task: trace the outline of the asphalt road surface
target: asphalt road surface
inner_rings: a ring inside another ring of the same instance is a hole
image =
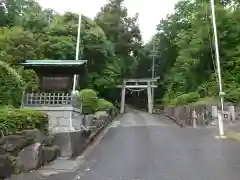
[[[240,143],[228,140],[221,140],[214,138],[217,134],[217,130],[203,128],[193,129],[189,128],[185,129],[179,127],[164,117],[154,116],[138,111],[133,111],[126,114],[117,121],[114,122],[85,153],[82,164],[76,172],[60,173],[52,176],[33,179],[52,180],[240,180]]]
[[[126,114],[117,121],[113,123],[97,144],[88,153],[85,158],[85,163],[79,169],[74,179],[85,180],[240,180],[240,143],[228,140],[221,140],[214,138],[217,133],[215,130],[202,128],[194,129],[189,128],[185,129],[179,127],[164,117],[159,117],[136,111]],[[61,178],[61,180],[66,180]]]

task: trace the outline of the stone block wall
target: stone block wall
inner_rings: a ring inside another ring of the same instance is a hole
[[[47,113],[49,117],[49,132],[54,134],[55,133],[64,132],[68,132],[71,130],[70,127],[70,120],[72,120],[72,124],[75,130],[81,130],[81,128],[83,116],[80,111],[80,110],[69,105],[70,106],[56,107],[35,107],[31,107],[32,109],[41,111]]]
[[[10,135],[0,138],[0,179],[5,179],[16,173],[26,172],[37,169],[46,164],[56,159],[60,154],[60,148],[52,144],[52,137],[48,136],[48,137],[43,134],[37,129],[28,130],[21,132],[15,135]]]
[[[240,120],[240,106],[235,106],[235,112],[236,120]]]
[[[219,107],[212,105],[184,105],[186,106],[169,107],[165,108],[164,112],[166,116],[167,116],[173,120],[178,124],[182,126],[192,126],[193,124],[193,120],[194,120],[193,116],[194,110],[196,113],[196,125],[204,126],[207,125],[213,125],[217,124],[218,113]],[[223,119],[224,123],[228,123],[239,119],[239,115],[237,115],[238,110],[235,107],[235,109],[231,106],[224,105],[224,112]]]
[[[193,109],[189,106],[180,106],[176,107],[173,107],[165,108],[164,113],[178,124],[182,126],[188,125],[192,125],[192,113]],[[195,109],[196,113],[196,114],[200,114],[200,112],[205,108],[203,107],[199,107]],[[201,123],[198,120],[197,124]]]

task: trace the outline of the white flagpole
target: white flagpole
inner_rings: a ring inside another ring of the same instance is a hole
[[[80,41],[81,25],[81,13],[79,13],[78,28],[77,40],[76,49],[76,55],[75,60],[79,60],[79,55]],[[78,75],[74,74],[73,81],[72,96],[76,95],[76,88],[77,80],[77,76]],[[72,117],[72,113],[70,113],[70,118],[69,127],[70,131],[74,131],[75,130],[73,126]]]
[[[223,96],[224,94],[222,86],[221,69],[220,64],[219,47],[218,42],[217,29],[216,24],[215,9],[215,5],[214,0],[210,0],[211,7],[212,13],[212,21],[214,34],[215,48],[215,52],[217,67],[218,80],[219,88],[219,94],[221,102],[221,114],[218,115],[219,134],[219,135],[223,137],[224,135],[223,119],[224,103]]]
[[[79,55],[80,41],[81,26],[81,16],[82,16],[80,12],[79,14],[78,29],[77,40],[76,49],[76,53],[75,60],[79,60]],[[77,91],[76,90],[76,86],[77,76],[75,73],[73,81],[73,92]]]

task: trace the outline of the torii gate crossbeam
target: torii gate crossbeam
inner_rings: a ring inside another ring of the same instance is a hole
[[[124,113],[125,100],[126,90],[127,89],[131,88],[132,89],[147,89],[148,101],[148,112],[152,114],[153,108],[152,90],[153,88],[157,88],[157,85],[153,84],[156,83],[159,78],[160,77],[155,77],[157,78],[148,78],[132,79],[128,79],[124,80],[122,85],[120,85],[116,86],[122,89],[121,94],[121,106],[120,113]],[[139,84],[140,83],[142,84]]]

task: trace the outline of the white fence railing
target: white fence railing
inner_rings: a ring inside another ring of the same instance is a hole
[[[77,99],[77,98],[73,96],[69,93],[24,93],[22,101],[22,105],[23,107],[42,106],[62,106],[71,105],[80,108],[80,104]]]

